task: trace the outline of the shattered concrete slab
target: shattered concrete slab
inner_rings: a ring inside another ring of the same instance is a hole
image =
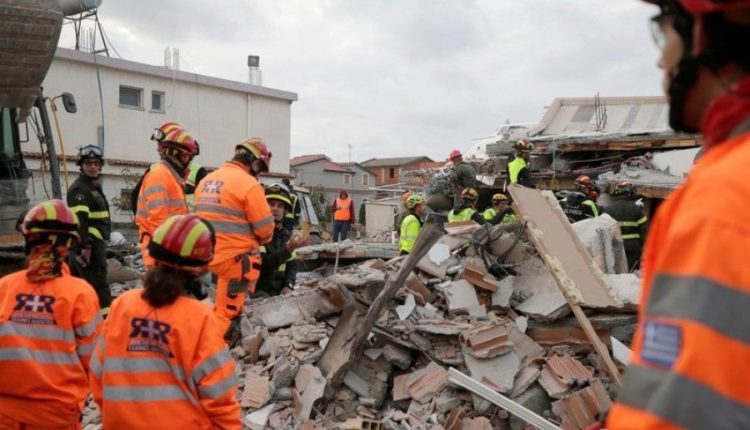
[[[517,397],[524,393],[528,388],[536,382],[539,378],[541,371],[537,366],[528,366],[521,370],[517,375],[515,379],[514,384],[510,393],[510,397],[513,398]]]
[[[496,309],[506,309],[510,307],[510,301],[513,294],[513,282],[512,277],[509,276],[501,280],[499,283],[498,289],[492,293],[492,307]]]
[[[473,309],[480,307],[475,288],[467,281],[463,279],[452,283],[445,288],[445,293],[448,310],[453,313],[468,313]]]
[[[625,253],[619,223],[607,214],[605,213],[597,217],[581,220],[571,225],[581,242],[590,253],[594,261],[601,270],[607,274],[616,274],[628,272],[628,264]]]
[[[471,377],[490,386],[499,393],[507,393],[512,390],[517,373],[521,370],[521,360],[516,353],[512,351],[503,355],[489,359],[477,359],[464,350],[464,359],[466,366],[469,370]]]
[[[623,273],[621,274],[607,274],[607,280],[611,288],[614,290],[625,306],[629,306],[634,309],[640,304],[640,294],[642,282],[642,278],[630,273]]]
[[[543,192],[513,184],[508,188],[513,198],[514,210],[527,221],[527,231],[546,264],[550,269],[559,286],[573,303],[593,307],[619,307],[621,303],[608,286],[601,270],[597,267],[589,253],[574,232],[554,195],[548,191]]]
[[[571,311],[564,296],[559,292],[553,292],[539,293],[532,296],[516,307],[515,309],[533,319],[548,321],[554,321],[566,317]]]
[[[270,404],[262,408],[247,415],[244,420],[244,424],[253,430],[261,430],[265,429],[272,411],[273,412],[276,405],[274,404]]]
[[[344,303],[337,303],[331,299],[331,294],[336,294],[330,290],[315,289],[315,290],[302,291],[293,295],[279,296],[265,300],[252,306],[252,323],[261,324],[270,329],[287,327],[297,322],[302,322],[311,318],[317,319],[340,312]]]

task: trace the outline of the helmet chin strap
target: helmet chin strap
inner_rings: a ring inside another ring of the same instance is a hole
[[[703,62],[702,57],[686,56],[679,62],[678,71],[669,84],[668,93],[670,101],[669,123],[674,130],[692,133],[698,132],[698,127],[686,124],[683,120],[687,96],[689,92],[695,85],[698,79],[698,71]]]

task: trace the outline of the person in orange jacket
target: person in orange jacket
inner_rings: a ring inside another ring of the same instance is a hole
[[[750,301],[750,272],[746,261],[750,244],[750,184],[747,173],[750,162],[750,0],[651,0],[660,7],[660,12],[653,20],[655,35],[661,49],[659,65],[664,72],[664,82],[670,105],[670,125],[676,130],[692,133],[700,131],[705,152],[693,167],[685,181],[659,208],[649,232],[643,259],[644,272],[638,323],[632,346],[631,364],[625,373],[621,389],[607,420],[607,429],[750,429],[750,351],[748,308]]]
[[[155,231],[149,245],[149,253],[155,260],[155,266],[149,269],[144,278],[144,289],[130,290],[115,300],[104,326],[104,334],[96,346],[91,363],[91,386],[95,401],[100,405],[104,429],[150,430],[155,429],[242,429],[240,408],[236,399],[237,385],[233,361],[211,310],[199,301],[201,285],[198,279],[214,256],[214,234],[209,225],[194,214],[172,216]]]
[[[28,256],[28,268],[0,278],[0,429],[80,429],[80,418],[89,390],[88,377],[90,357],[101,326],[98,299],[95,291],[85,280],[73,277],[64,261],[72,244],[79,240],[77,216],[60,200],[51,200],[33,207],[23,219],[21,229],[25,239]]]
[[[197,151],[198,146],[192,136],[182,129],[175,129],[167,134],[163,139],[158,141],[159,149],[162,157],[160,162],[144,176],[138,197],[135,221],[138,226],[142,255],[146,266],[151,268],[154,264],[154,260],[148,254],[148,243],[155,229],[165,221],[170,215],[183,214],[188,212],[184,191],[186,170]]]
[[[333,215],[333,241],[337,242],[341,240],[346,240],[351,227],[355,222],[354,205],[346,190],[341,190],[338,197],[331,206],[331,210]]]
[[[258,174],[268,171],[271,155],[262,139],[255,137],[246,140],[236,146],[233,159],[205,177],[200,183],[196,193],[196,212],[201,218],[210,222],[216,232],[216,254],[208,269],[218,278],[215,299],[215,313],[224,332],[228,330],[232,320],[241,313],[247,292],[253,293],[260,273],[261,261],[259,247],[271,241],[275,227],[274,220],[267,202],[263,186],[257,180]]]

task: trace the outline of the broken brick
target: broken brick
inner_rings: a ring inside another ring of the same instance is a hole
[[[468,349],[469,353],[478,358],[492,358],[506,353],[513,349],[514,346],[510,339],[510,330],[504,323],[494,323],[496,324],[482,326],[465,331],[460,336],[460,340],[465,344]]]
[[[448,373],[445,369],[431,361],[428,366],[413,373],[407,381],[407,388],[408,392],[412,398],[420,402],[427,401],[438,392],[447,381],[448,377]]]
[[[563,399],[552,402],[552,412],[562,420],[562,427],[568,429],[583,429],[592,424],[598,421],[598,416],[603,413],[609,410],[612,404],[606,390],[600,380],[596,379],[591,382],[590,386],[572,393]]]

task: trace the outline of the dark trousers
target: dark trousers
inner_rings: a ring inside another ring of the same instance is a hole
[[[106,249],[103,241],[94,241],[92,245],[92,251],[89,264],[84,267],[71,255],[69,262],[72,275],[82,278],[88,282],[95,290],[99,300],[100,308],[108,308],[112,301],[111,290],[107,283]]]
[[[337,242],[340,240],[345,240],[348,236],[349,230],[351,225],[350,221],[333,221],[333,242]]]

